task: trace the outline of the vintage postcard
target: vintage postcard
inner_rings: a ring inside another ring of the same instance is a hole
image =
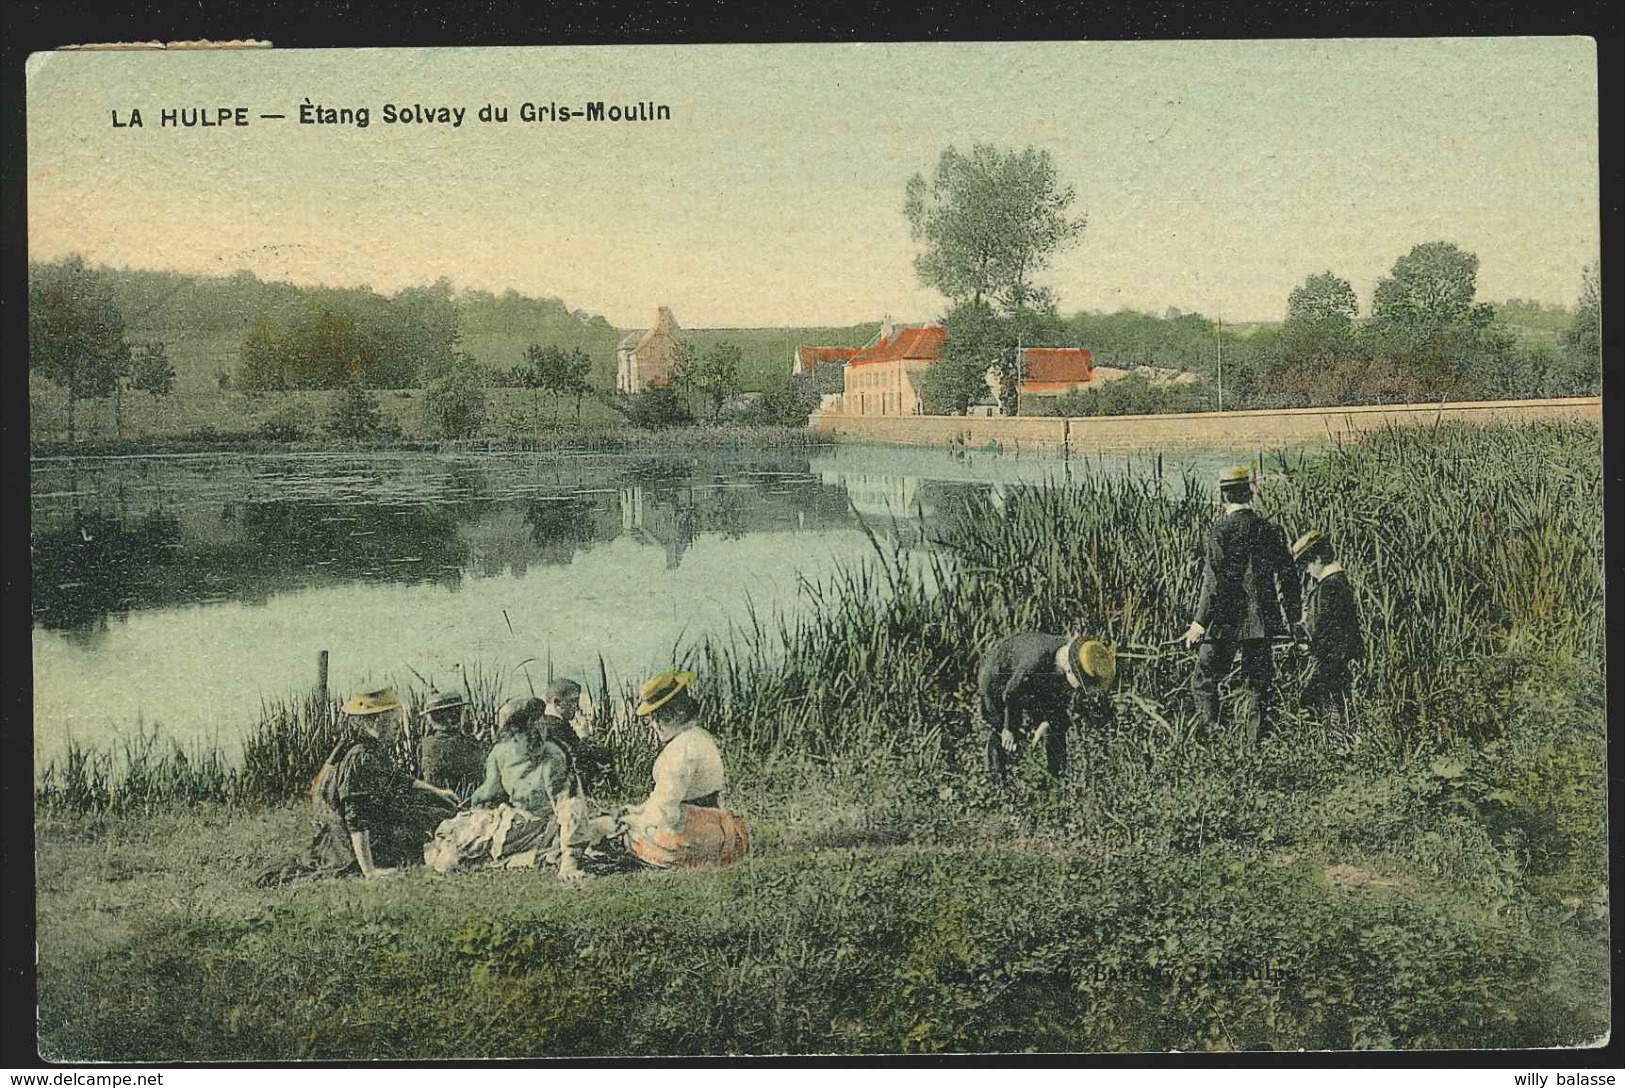
[[[286,50],[263,45],[36,52],[26,78],[32,681],[40,1054],[55,1061],[159,1062],[704,1055],[1354,1050],[1601,1046],[1609,1032],[1597,46],[1585,38]]]

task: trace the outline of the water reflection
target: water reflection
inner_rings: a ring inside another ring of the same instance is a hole
[[[105,629],[108,618],[136,611],[221,600],[261,603],[278,592],[346,583],[434,584],[457,587],[463,579],[524,574],[532,565],[567,566],[585,552],[623,537],[660,550],[673,571],[702,534],[737,540],[749,533],[786,530],[812,532],[853,523],[848,489],[813,473],[805,456],[719,456],[558,459],[489,458],[486,462],[436,459],[215,460],[208,465],[105,461],[98,468],[39,466],[34,473],[32,559],[34,623],[46,629],[89,636]]]
[[[548,662],[561,675],[596,676],[602,661],[613,683],[638,681],[686,640],[726,633],[752,605],[764,615],[805,607],[802,583],[873,555],[856,521],[906,542],[979,495],[996,505],[1004,489],[1082,471],[1053,458],[955,457],[942,452],[842,447],[812,453],[674,452],[667,455],[463,455],[223,456],[34,462],[31,467],[33,659],[36,761],[60,754],[68,737],[106,747],[146,721],[185,741],[224,742],[253,720],[262,700],[281,698],[309,683],[316,652],[329,650],[335,689],[451,678],[466,661],[499,673],[531,660]],[[1103,468],[1125,472],[1126,458]]]

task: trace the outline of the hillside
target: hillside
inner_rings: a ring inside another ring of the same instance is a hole
[[[792,365],[794,348],[801,346],[861,347],[875,336],[879,328],[879,321],[844,327],[746,328],[697,328],[684,330],[690,345],[701,350],[716,344],[729,343],[739,347],[742,353],[741,380],[746,390],[758,390],[770,375],[788,373]]]
[[[102,269],[110,279],[131,342],[163,341],[176,371],[176,392],[188,394],[218,391],[222,373],[237,381],[243,340],[261,319],[284,328],[314,305],[355,314],[448,307],[455,312],[460,335],[457,347],[494,371],[521,365],[531,344],[583,349],[592,359],[595,386],[613,389],[617,344],[628,330],[612,327],[603,317],[570,307],[562,299],[531,297],[514,292],[454,291],[446,281],[385,296],[367,289],[312,288],[261,280],[246,271],[227,276],[200,276],[140,269]],[[764,328],[697,328],[684,331],[697,348],[728,341],[742,348],[742,379],[746,389],[758,389],[769,375],[788,372],[796,345],[860,346],[875,335],[878,322],[844,327]]]

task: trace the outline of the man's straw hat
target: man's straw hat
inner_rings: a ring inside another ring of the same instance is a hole
[[[688,688],[696,678],[696,673],[672,669],[660,673],[646,681],[640,692],[641,703],[636,710],[637,716],[645,716],[653,713],[672,700],[680,692]]]
[[[1111,644],[1093,639],[1082,639],[1077,646],[1076,658],[1080,672],[1096,686],[1103,688],[1110,686],[1115,677],[1116,659],[1116,648]]]
[[[389,711],[403,709],[403,704],[393,687],[385,687],[374,691],[354,694],[341,705],[341,711],[346,714],[356,716],[370,716],[384,713]]]
[[[1253,482],[1253,474],[1250,466],[1240,465],[1222,470],[1218,475],[1218,483],[1222,486],[1238,486],[1242,484],[1248,484]]]

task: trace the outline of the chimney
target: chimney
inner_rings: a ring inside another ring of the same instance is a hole
[[[880,331],[880,343],[883,344],[891,339],[893,334],[892,317],[888,314],[884,316]]]

